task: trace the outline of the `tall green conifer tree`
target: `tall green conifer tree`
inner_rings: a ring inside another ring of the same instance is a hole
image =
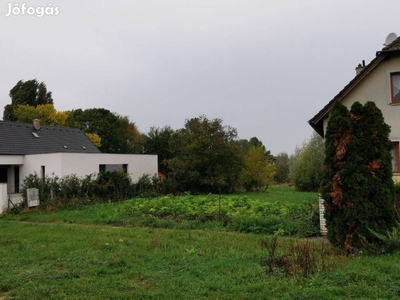
[[[328,238],[332,244],[340,247],[349,252],[362,247],[366,242],[378,244],[379,240],[371,233],[370,229],[382,233],[396,225],[396,219],[394,207],[394,184],[392,178],[390,149],[392,144],[389,139],[390,127],[385,123],[381,112],[373,102],[367,102],[364,106],[356,101],[349,112],[344,105],[337,103],[332,111],[326,134],[325,148],[324,175],[321,186],[321,193],[325,201],[327,227],[328,231]]]

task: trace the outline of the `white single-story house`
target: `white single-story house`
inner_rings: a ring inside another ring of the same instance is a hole
[[[60,177],[73,174],[81,177],[92,174],[119,169],[129,174],[133,182],[137,181],[140,177],[146,174],[157,176],[158,169],[157,160],[157,155],[127,154],[113,154],[101,153],[97,148],[80,129],[50,126],[41,126],[36,119],[33,124],[4,121],[0,121],[0,199],[5,193],[8,195],[19,192],[24,179],[30,174],[36,173],[40,176],[56,176]],[[0,200],[0,214],[4,208],[4,201],[7,205],[8,200]]]

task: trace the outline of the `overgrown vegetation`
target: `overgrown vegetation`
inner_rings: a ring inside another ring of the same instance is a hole
[[[322,247],[327,254],[324,264],[317,258],[318,265],[326,265],[325,272],[319,267],[304,277],[299,266],[296,276],[286,274],[274,266],[272,274],[266,274],[266,267],[262,264],[268,257],[268,249],[259,245],[265,236],[206,230],[169,230],[125,227],[117,229],[109,226],[29,223],[12,221],[10,216],[0,218],[0,298],[11,299],[187,299],[366,299],[397,299],[400,295],[400,264],[400,253],[375,257],[367,256],[341,256],[326,245]],[[282,238],[277,240],[276,258],[292,251],[292,246],[297,247],[295,242]],[[309,248],[321,249],[322,245],[314,241],[304,242],[298,241],[299,253],[310,252]],[[52,214],[55,218],[61,212]],[[120,205],[112,202],[109,206]]]
[[[302,191],[311,191],[315,192],[319,190],[323,173],[324,149],[324,140],[315,131],[308,142],[304,143],[302,147],[297,147],[294,154],[291,156],[290,163],[290,175],[289,173],[290,182],[293,183],[297,190]]]
[[[121,171],[114,171],[110,172],[101,172],[96,175],[89,175],[83,178],[73,175],[69,175],[61,177],[55,176],[42,178],[35,173],[28,176],[24,179],[22,190],[23,194],[26,200],[26,188],[37,188],[39,191],[40,202],[42,206],[65,207],[78,207],[84,205],[99,203],[120,201],[141,195],[154,196],[157,192],[157,179],[152,178],[148,175],[144,175],[139,179],[137,183],[132,183],[129,175]]]
[[[197,195],[169,196],[147,198],[139,197],[127,201],[117,202],[106,201],[107,203],[100,205],[78,205],[79,202],[75,202],[70,205],[64,203],[60,206],[46,204],[37,209],[26,209],[20,212],[19,220],[34,221],[40,220],[51,222],[55,221],[64,222],[74,222],[94,224],[107,224],[133,226],[142,226],[156,228],[181,229],[215,229],[227,231],[236,231],[250,233],[258,233],[282,235],[291,235],[301,237],[319,235],[319,221],[317,209],[317,195],[313,193],[300,193],[289,187],[278,187],[272,186],[268,193],[249,193],[237,195],[222,195],[221,199],[216,195]],[[47,214],[46,211],[60,211],[58,214]],[[62,209],[67,206],[68,210]]]
[[[244,232],[299,236],[311,236],[319,234],[319,222],[318,213],[311,203],[309,204],[303,202],[297,203],[269,202],[244,196],[223,196],[220,204],[219,199],[219,195],[211,195],[198,196],[188,195],[176,197],[174,196],[167,196],[149,199],[137,198],[123,202],[123,209],[132,219],[138,219],[144,216],[149,221],[152,226],[158,227],[171,226],[171,223],[183,223],[192,228],[203,228],[206,223],[218,222],[221,226],[225,227],[229,230]]]
[[[385,123],[381,112],[373,102],[367,102],[364,106],[356,101],[349,112],[344,105],[337,103],[332,111],[326,134],[326,156],[324,164],[324,175],[321,187],[321,193],[325,201],[327,227],[329,242],[349,252],[371,245],[378,247],[385,247],[385,243],[380,236],[386,234],[396,226],[396,217],[394,205],[395,196],[391,165],[391,143],[389,139],[390,127]]]
[[[296,279],[305,278],[318,274],[322,275],[324,273],[328,271],[328,269],[334,267],[336,261],[329,259],[330,257],[338,254],[334,249],[326,245],[324,241],[318,242],[308,240],[304,241],[295,240],[291,240],[283,247],[280,245],[283,250],[278,249],[278,236],[268,236],[262,239],[261,242],[262,248],[268,252],[268,258],[261,263],[266,267],[266,274],[272,275],[281,274],[288,277],[292,277]]]
[[[317,194],[298,192],[293,188],[281,186],[271,186],[267,193],[249,193],[233,196],[222,195],[220,215],[217,195],[200,196],[166,197],[115,202],[47,211],[43,209],[24,209],[17,215],[0,215],[0,297],[7,299],[164,299],[324,299],[374,298],[394,299],[400,297],[400,267],[398,263],[400,253],[387,254],[376,256],[357,255],[347,256],[319,238],[303,240],[277,236],[286,233],[281,230],[261,231],[255,232],[274,232],[274,237],[261,234],[245,234],[233,232],[224,216],[233,216],[235,211],[250,219],[258,215],[275,216],[275,220],[284,223],[295,216],[305,220],[309,218],[308,202],[317,200]]]
[[[386,254],[390,254],[396,252],[400,250],[400,223],[397,223],[393,228],[382,233],[379,233],[371,229],[368,229],[370,232],[379,242],[370,242],[364,238],[363,242],[363,249],[369,254],[377,255]]]

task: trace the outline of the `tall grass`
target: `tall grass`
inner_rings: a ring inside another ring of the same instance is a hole
[[[40,208],[36,213],[31,214],[32,210],[23,210],[18,218],[22,220],[37,220],[102,224],[141,226],[157,228],[182,229],[215,229],[229,231],[297,236],[302,237],[319,235],[319,225],[318,212],[316,207],[317,197],[311,193],[306,194],[295,192],[290,188],[284,187],[272,188],[271,192],[254,194],[224,195],[220,198],[216,195],[200,195],[168,196],[152,198],[136,198],[119,203],[112,202],[105,204],[79,207],[67,210],[62,210],[57,214],[43,212]],[[294,199],[296,193],[298,200]]]
[[[204,230],[172,230],[122,227],[116,228],[100,225],[24,223],[2,219],[0,223],[0,298],[13,299],[279,299],[396,299],[400,297],[400,275],[399,254],[376,257],[349,257],[337,255],[327,256],[325,259],[336,262],[325,271],[312,273],[308,276],[295,278],[281,273],[267,274],[262,263],[269,253],[261,245],[262,235],[232,233]],[[277,254],[281,255],[290,250],[292,241],[279,238]]]

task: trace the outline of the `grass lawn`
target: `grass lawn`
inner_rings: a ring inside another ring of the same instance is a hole
[[[281,274],[267,275],[261,262],[268,255],[260,246],[262,235],[221,232],[201,230],[175,230],[136,228],[117,228],[101,225],[47,224],[39,223],[35,224],[1,220],[0,225],[0,295],[8,299],[353,299],[398,299],[400,295],[400,255],[373,257],[351,257],[337,256],[330,258],[337,262],[328,270],[305,279],[288,278]],[[280,241],[280,247],[285,247],[286,239]]]
[[[293,187],[281,185],[279,186],[270,186],[267,191],[268,192],[263,193],[249,192],[243,193],[251,198],[259,199],[265,201],[269,202],[292,203],[303,203],[307,204],[310,203],[314,205],[318,206],[318,193],[306,192],[300,192],[296,191]]]
[[[120,204],[112,203],[79,209],[50,212],[35,210],[29,214],[0,216],[0,299],[289,299],[400,299],[400,254],[378,256],[360,256],[350,257],[341,255],[325,246],[328,250],[324,259],[327,270],[317,270],[308,277],[288,276],[278,271],[268,275],[263,263],[268,257],[268,249],[261,247],[265,234],[248,234],[231,231],[221,231],[220,227],[213,229],[173,229],[138,227],[117,218],[127,218]],[[289,251],[293,241],[285,237],[278,240],[278,257]],[[269,195],[261,195],[265,202],[278,203],[296,201],[283,196],[281,200],[270,196],[274,192],[271,188]],[[321,247],[320,242],[304,242],[312,248],[309,252],[316,251]],[[312,195],[299,195],[305,203]],[[278,187],[277,194],[282,193]]]
[[[142,226],[154,228],[181,229],[216,229],[220,231],[234,231],[250,233],[276,234],[303,237],[319,235],[318,197],[317,193],[302,193],[295,191],[293,187],[279,186],[271,186],[266,193],[244,193],[233,195],[222,195],[220,203],[218,195],[205,195],[199,196],[187,195],[179,197],[167,196],[152,199],[138,198],[121,202],[96,205],[59,210],[55,214],[55,209],[50,206],[45,210],[41,209],[24,210],[21,214],[3,217],[23,221],[58,222],[85,224],[102,224],[118,226]]]

